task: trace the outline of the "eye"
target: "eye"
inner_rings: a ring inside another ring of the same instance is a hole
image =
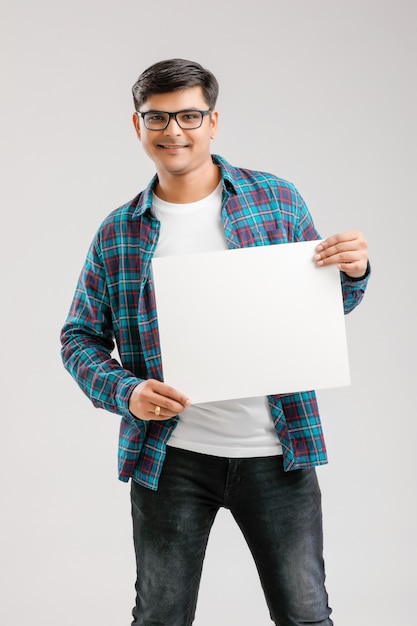
[[[149,122],[160,122],[166,119],[166,115],[165,115],[161,113],[151,113],[146,115],[146,120]]]
[[[186,122],[195,121],[200,119],[200,113],[196,111],[185,111],[180,114],[180,120]]]

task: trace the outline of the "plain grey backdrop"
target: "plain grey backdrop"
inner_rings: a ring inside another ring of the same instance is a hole
[[[134,592],[134,565],[130,518],[129,487],[115,478],[119,417],[93,408],[61,365],[58,338],[90,240],[102,219],[145,186],[154,170],[136,139],[130,117],[133,109],[130,88],[142,70],[158,60],[178,56],[197,60],[215,73],[220,81],[220,130],[212,148],[236,165],[271,171],[293,182],[304,196],[322,235],[358,228],[367,236],[374,273],[362,305],[346,319],[352,379],[352,386],[318,393],[331,463],[318,471],[323,493],[328,588],[336,626],[415,626],[416,568],[416,359],[415,302],[416,164],[416,51],[417,17],[415,0],[228,0],[205,2],[78,0],[67,2],[47,0],[1,0],[1,78],[1,308],[2,324],[0,470],[1,487],[0,622],[4,626],[27,624],[35,626],[121,626],[129,624]],[[261,626],[270,623],[253,563],[236,526],[223,511],[213,529],[203,576],[195,626]]]

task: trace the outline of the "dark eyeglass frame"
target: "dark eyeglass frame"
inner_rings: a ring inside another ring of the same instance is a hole
[[[211,114],[212,109],[205,110],[191,109],[184,109],[176,112],[172,112],[156,110],[145,111],[145,112],[136,111],[136,113],[142,117],[145,127],[149,130],[154,131],[158,131],[165,130],[168,126],[172,118],[174,118],[179,127],[184,130],[194,130],[200,128],[203,122],[205,116]],[[201,119],[200,123],[196,126],[191,128],[187,126],[186,127],[182,126],[178,120],[177,115],[187,112],[199,113],[201,115]],[[147,125],[145,116],[150,114],[161,114],[168,115],[168,119],[166,125],[160,128],[149,128]]]

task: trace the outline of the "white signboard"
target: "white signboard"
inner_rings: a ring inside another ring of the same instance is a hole
[[[180,256],[153,258],[152,265],[156,296],[164,381],[186,394],[195,403],[343,386],[350,383],[346,337],[339,271],[335,266],[318,268],[312,260],[318,241],[311,241]]]

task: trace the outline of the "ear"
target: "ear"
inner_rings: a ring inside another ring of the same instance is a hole
[[[132,119],[135,129],[138,138],[141,142],[141,136],[140,121],[140,117],[138,113],[136,112],[134,112],[132,118]]]
[[[210,114],[210,139],[214,139],[217,135],[218,127],[218,112],[219,111],[215,110]]]

